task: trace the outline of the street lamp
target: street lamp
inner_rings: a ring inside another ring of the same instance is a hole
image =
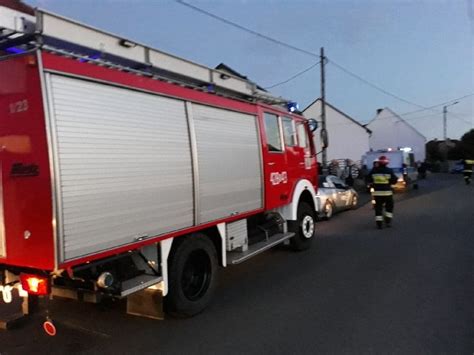
[[[447,139],[447,107],[452,106],[458,103],[458,101],[456,101],[448,105],[443,106],[443,129],[444,141],[448,140]]]

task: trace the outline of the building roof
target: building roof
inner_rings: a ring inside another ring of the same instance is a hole
[[[362,124],[355,119],[350,116],[337,108],[326,101],[325,102],[326,106],[328,106],[352,122],[356,124],[367,131],[370,134],[372,134],[372,131],[363,124]],[[321,101],[321,98],[318,98],[315,100],[305,108],[302,112],[304,113],[307,109],[315,104],[319,101]]]
[[[2,6],[31,15],[34,15],[34,8],[24,3],[20,0],[0,0],[0,6]]]
[[[398,121],[402,122],[420,136],[426,141],[426,137],[419,131],[405,120],[404,119],[389,108],[387,107],[386,107],[381,110],[378,110],[376,116],[366,125],[368,125],[377,119],[383,111],[387,111],[394,117],[398,119]]]
[[[218,70],[226,72],[232,75],[248,81],[251,82],[248,78],[248,77],[243,75],[227,65],[223,63],[221,63],[214,68],[217,70]],[[259,90],[267,92],[264,88],[256,84],[256,85]]]

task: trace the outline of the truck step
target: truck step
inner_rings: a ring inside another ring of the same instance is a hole
[[[162,277],[160,276],[143,274],[133,278],[122,282],[122,286],[120,296],[125,297],[133,293],[144,289],[154,285],[162,281]]]
[[[228,253],[228,263],[235,265],[243,262],[247,260],[252,257],[257,255],[264,251],[269,249],[287,240],[295,235],[294,233],[279,233],[273,235],[266,240],[250,245],[248,249],[244,252],[236,252],[236,251]]]

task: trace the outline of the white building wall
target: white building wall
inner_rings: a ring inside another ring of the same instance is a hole
[[[363,127],[350,119],[327,104],[326,107],[326,127],[328,134],[329,145],[327,151],[327,157],[328,161],[335,159],[350,159],[354,161],[359,161],[364,154],[369,150],[369,132]],[[320,121],[321,106],[321,102],[319,99],[304,111],[304,116],[308,118],[313,118]],[[319,124],[319,128],[315,133],[315,140],[317,152],[322,150],[321,142],[320,138],[321,124]],[[321,153],[317,157],[321,162]]]
[[[385,149],[390,148],[395,149],[403,147],[412,147],[416,161],[424,161],[426,156],[425,149],[426,138],[423,136],[415,129],[389,109],[386,108],[377,114],[376,118],[366,126],[373,132],[369,140],[371,149],[374,150]]]

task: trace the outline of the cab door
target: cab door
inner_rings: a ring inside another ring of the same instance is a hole
[[[310,141],[305,121],[301,120],[296,117],[282,116],[282,124],[285,147],[285,151],[289,175],[290,184],[294,187],[299,180],[306,179],[310,181],[315,185],[316,179],[315,168],[315,157],[311,151]]]
[[[286,162],[286,157],[281,124],[281,118],[278,114],[271,112],[262,112],[263,119],[262,142],[263,149],[264,167],[265,205],[266,209],[270,209],[279,207],[288,203],[289,197],[288,168]]]
[[[286,116],[281,117],[283,135],[285,147],[286,162],[287,166],[289,182],[291,186],[294,186],[296,182],[301,175],[301,172],[304,171],[304,150],[298,146],[298,140],[296,130],[296,125],[295,121],[291,118]]]
[[[316,153],[315,148],[313,142],[312,134],[309,129],[307,121],[300,118],[295,118],[296,132],[298,140],[298,144],[296,148],[298,152],[297,158],[298,162],[299,171],[297,176],[301,179],[306,179],[313,183],[314,186],[317,190],[318,181],[317,176],[318,176],[316,160]]]

